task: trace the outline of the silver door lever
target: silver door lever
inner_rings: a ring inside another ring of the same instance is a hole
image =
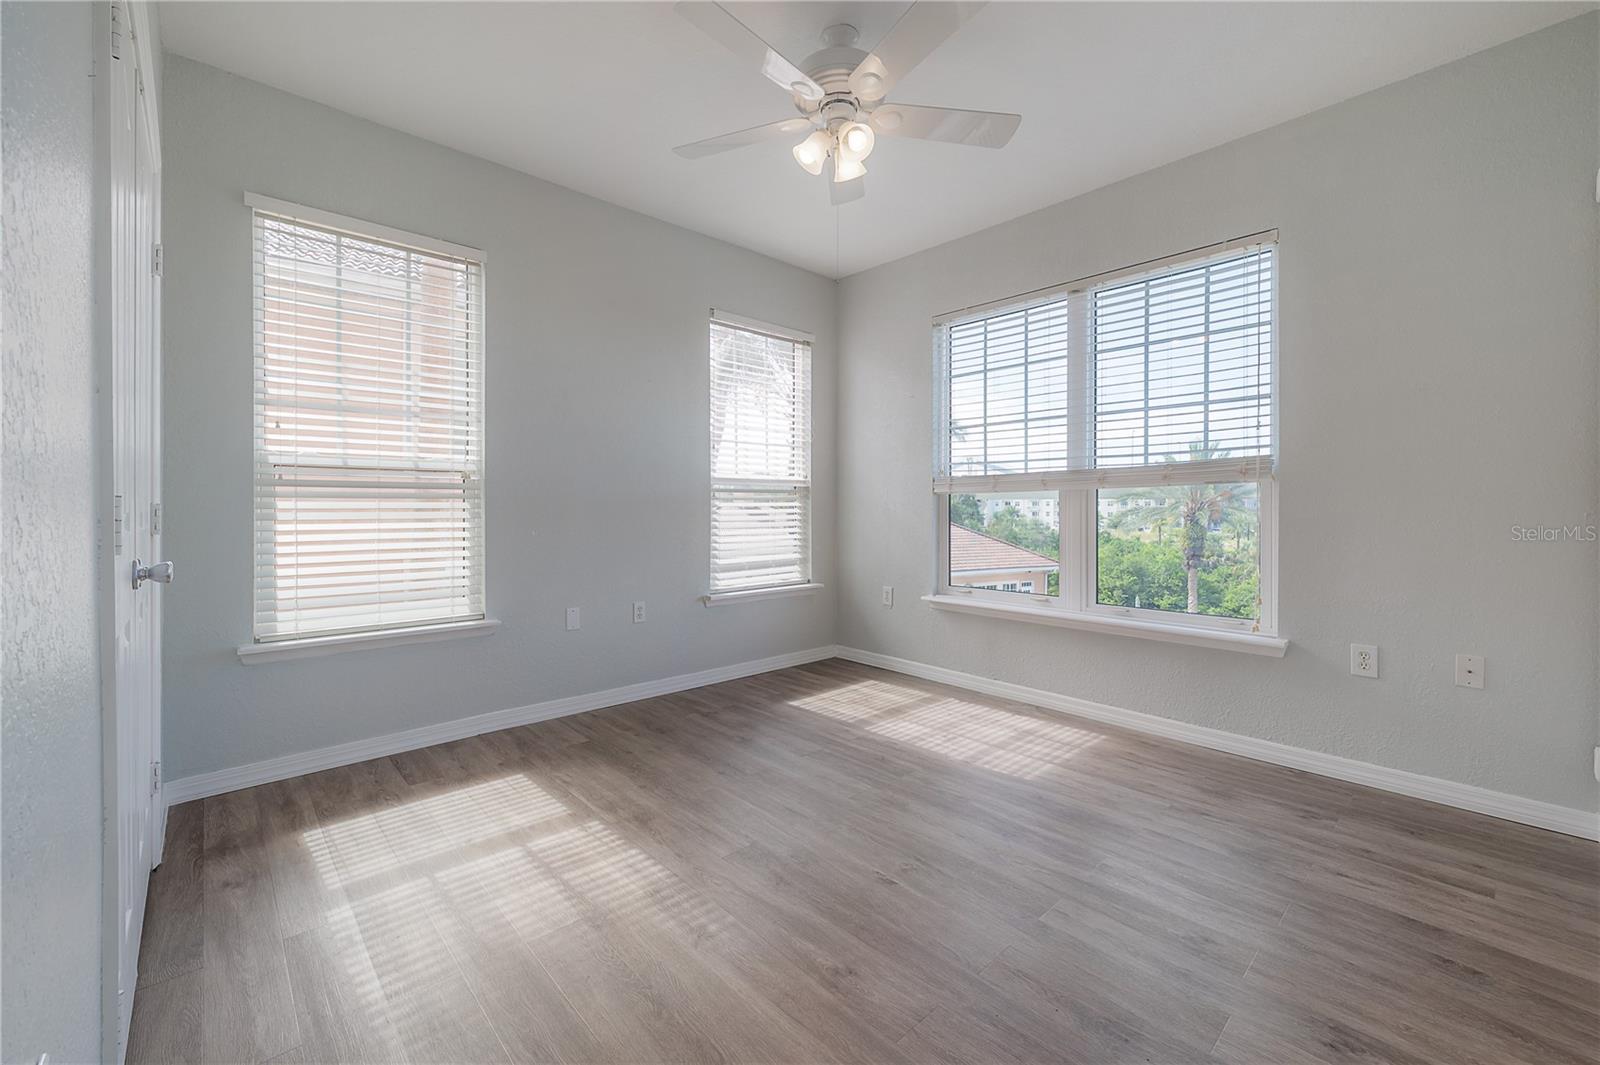
[[[146,566],[136,559],[132,563],[132,588],[137,589],[147,580],[169,585],[173,581],[174,569],[172,561],[163,561]]]

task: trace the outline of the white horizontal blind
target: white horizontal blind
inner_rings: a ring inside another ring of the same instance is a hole
[[[1180,462],[1272,457],[1272,247],[1264,247],[1193,266],[1094,289],[1093,296],[1095,463],[1096,467],[1148,467]]]
[[[483,382],[483,276],[481,263],[257,210],[254,217],[255,433],[254,637],[259,641],[377,630],[484,617]]]
[[[713,319],[710,324],[711,591],[716,593],[807,583],[810,578],[811,408],[810,343]]]
[[[1274,244],[1268,239],[1166,259],[1153,269],[1119,271],[935,325],[935,490],[972,492],[1256,480],[1271,474],[1274,464]]]
[[[1064,297],[950,326],[946,332],[949,416],[949,468],[952,476],[988,476],[1068,469],[1069,462],[1069,300]]]

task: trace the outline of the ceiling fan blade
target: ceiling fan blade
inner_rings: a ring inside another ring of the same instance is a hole
[[[849,181],[841,182],[828,181],[830,193],[830,205],[837,206],[864,198],[865,193],[864,177],[858,177]]]
[[[868,121],[874,131],[885,136],[907,137],[991,148],[1005,147],[1021,123],[1021,116],[1016,114],[891,103],[882,104],[870,113]]]
[[[716,2],[695,2],[684,0],[675,5],[675,11],[787,92],[814,101],[820,101],[825,93],[818,84]]]
[[[984,2],[940,2],[936,0],[925,0],[913,4],[850,75],[849,85],[852,92],[863,101],[883,100],[892,87],[984,6]]]
[[[785,136],[799,134],[811,128],[810,122],[803,118],[795,117],[728,133],[675,147],[673,151],[681,157],[692,159],[699,158]]]

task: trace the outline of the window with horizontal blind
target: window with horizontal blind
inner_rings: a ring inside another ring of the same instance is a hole
[[[711,531],[710,592],[714,595],[804,585],[811,580],[811,343],[808,335],[714,312],[710,325],[710,414]]]
[[[959,593],[1088,615],[1111,614],[1181,625],[1275,634],[1276,234],[1268,232],[945,316],[935,322],[935,497],[948,520],[941,522],[938,594]],[[1031,590],[1001,576],[1008,570],[1034,575]]]
[[[257,642],[399,629],[479,619],[484,617],[483,362],[483,266],[480,252],[259,197],[249,198],[254,212],[255,389],[254,394],[254,635]]]

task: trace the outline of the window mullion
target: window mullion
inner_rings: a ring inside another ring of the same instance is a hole
[[[1069,467],[1084,470],[1093,466],[1094,418],[1093,293],[1079,290],[1068,297],[1068,405]],[[1057,506],[1060,531],[1060,603],[1070,609],[1083,610],[1088,602],[1088,577],[1093,536],[1092,506],[1086,514],[1084,489],[1067,489],[1058,494]]]

